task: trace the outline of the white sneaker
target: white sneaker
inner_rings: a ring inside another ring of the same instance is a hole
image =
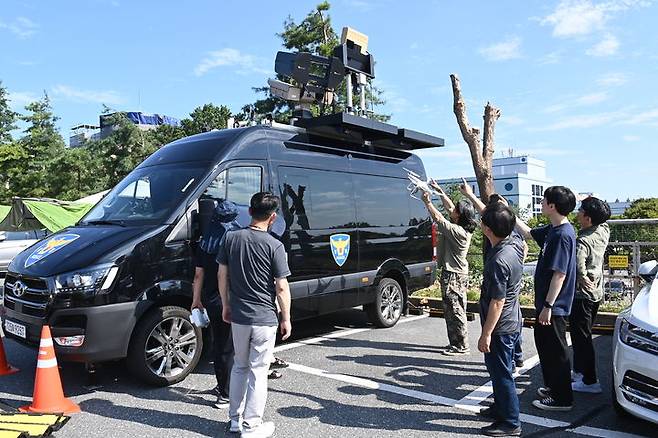
[[[578,372],[572,371],[571,372],[571,382],[573,382],[582,381],[583,377],[583,374]]]
[[[230,419],[230,425],[229,432],[232,433],[238,433],[242,432],[243,429],[241,421],[232,419],[231,421]]]
[[[273,422],[263,422],[258,426],[254,428],[250,428],[244,427],[242,432],[241,437],[246,438],[267,438],[272,436],[275,430],[275,426]]]
[[[598,394],[602,393],[602,388],[599,382],[596,382],[592,384],[585,384],[582,380],[578,381],[572,382],[572,391],[578,392]]]

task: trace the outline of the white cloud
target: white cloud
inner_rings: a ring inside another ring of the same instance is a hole
[[[629,81],[626,75],[622,73],[610,73],[597,78],[596,82],[599,86],[606,87],[619,86],[623,85]]]
[[[541,65],[556,64],[560,62],[561,60],[561,52],[557,51],[555,51],[545,55],[539,59],[539,64]]]
[[[654,125],[658,123],[658,108],[646,111],[635,114],[629,115],[626,119],[622,121],[623,124],[638,125],[645,124],[649,124]]]
[[[589,94],[573,98],[574,97],[563,99],[563,102],[546,107],[543,111],[545,113],[554,113],[559,112],[571,107],[580,107],[594,105],[602,102],[608,99],[608,96],[606,92],[597,92]]]
[[[501,61],[513,59],[521,57],[520,49],[521,43],[521,39],[518,37],[512,37],[502,42],[485,47],[479,49],[479,53],[488,60],[493,61]]]
[[[607,112],[609,113],[604,113],[569,116],[554,123],[548,124],[544,126],[532,129],[532,131],[553,131],[576,128],[577,129],[584,129],[596,127],[608,124],[619,120],[624,115],[619,112]]]
[[[17,110],[22,109],[25,105],[38,100],[42,97],[30,92],[9,92],[8,97],[9,103],[13,110]]]
[[[65,85],[60,85],[53,86],[52,91],[54,96],[62,97],[75,102],[88,103],[98,103],[116,105],[123,103],[125,100],[118,92],[111,90],[104,91],[82,90]]]
[[[641,138],[641,137],[633,135],[625,135],[621,138],[625,141],[628,142],[636,142],[642,139]]]
[[[14,21],[10,22],[6,22],[0,21],[0,29],[6,29],[15,35],[19,38],[24,39],[28,38],[34,34],[35,34],[39,27],[39,25],[35,23],[31,20],[25,17],[17,17]]]
[[[499,123],[508,125],[515,126],[521,125],[525,123],[525,120],[519,117],[510,115],[505,115],[503,114],[499,120]]]
[[[616,54],[618,50],[620,45],[619,40],[615,36],[611,34],[607,34],[601,41],[586,51],[587,55],[598,57],[603,57],[610,56]]]
[[[209,52],[205,58],[195,67],[194,72],[195,76],[201,76],[213,69],[220,67],[237,67],[239,73],[245,73],[252,72],[268,74],[273,71],[264,67],[266,61],[252,55],[241,53],[239,50],[231,48],[225,48],[220,50]]]
[[[651,4],[652,0],[611,0],[595,4],[590,0],[562,0],[551,14],[540,20],[540,24],[552,26],[553,28],[552,34],[556,37],[566,38],[587,35],[599,31],[604,30],[608,21],[617,13],[636,7],[645,7]]]

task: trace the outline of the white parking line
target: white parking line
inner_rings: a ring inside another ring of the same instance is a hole
[[[274,353],[280,352],[303,346],[317,344],[328,339],[332,339],[344,337],[363,332],[373,330],[375,327],[370,327],[366,328],[363,328],[347,330],[343,329],[318,337],[295,342],[281,345],[274,348]],[[429,315],[421,315],[417,316],[401,318],[398,322],[398,324],[408,323],[422,319],[427,318]]]

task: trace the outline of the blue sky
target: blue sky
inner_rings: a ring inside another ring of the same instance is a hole
[[[497,155],[511,148],[547,161],[547,175],[557,184],[569,185],[576,191],[592,191],[609,200],[658,195],[656,140],[658,132],[658,31],[658,2],[651,0],[454,1],[334,0],[330,11],[335,29],[350,26],[370,36],[369,48],[377,60],[376,83],[384,91],[387,102],[384,112],[392,114],[392,123],[446,138],[446,148],[422,153],[428,174],[440,178],[473,174],[470,159],[453,114],[449,74],[459,74],[472,123],[481,125],[484,104],[489,101],[501,108],[503,114],[496,127]],[[289,15],[299,22],[319,1],[157,1],[97,0],[77,1],[28,1],[0,0],[0,77],[17,111],[46,91],[52,99],[62,134],[67,137],[73,124],[96,123],[103,103],[115,109],[161,113],[181,118],[204,103],[223,104],[236,111],[255,99],[252,86],[261,86],[272,73],[275,53],[282,48],[276,35]]]

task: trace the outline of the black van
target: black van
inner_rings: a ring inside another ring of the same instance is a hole
[[[392,327],[406,310],[407,295],[432,283],[435,275],[431,222],[422,203],[408,196],[406,168],[424,177],[423,163],[406,149],[435,146],[440,139],[402,130],[388,133],[388,138],[348,129],[322,126],[302,128],[284,125],[262,126],[216,131],[181,139],[165,146],[144,161],[99,202],[77,225],[60,231],[16,256],[9,266],[5,284],[5,332],[11,338],[30,345],[38,345],[42,324],[50,325],[59,359],[89,363],[126,358],[130,369],[145,382],[164,385],[181,381],[195,368],[202,350],[202,332],[189,322],[193,276],[192,245],[198,237],[199,205],[207,198],[226,199],[245,206],[253,193],[267,189],[281,196],[280,222],[273,229],[287,248],[291,272],[292,314],[295,319],[310,318],[340,309],[363,305],[374,325]],[[243,226],[249,216],[241,214]]]

